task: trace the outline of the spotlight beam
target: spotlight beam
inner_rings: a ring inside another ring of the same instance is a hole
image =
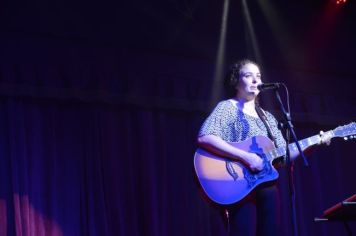
[[[246,0],[242,0],[243,12],[244,18],[246,21],[248,33],[248,36],[246,42],[247,44],[249,39],[252,43],[252,47],[253,53],[256,58],[256,60],[258,63],[262,63],[262,59],[260,51],[258,44],[257,39],[250,14]]]
[[[216,103],[220,96],[222,91],[223,77],[223,67],[225,60],[226,37],[227,31],[228,14],[229,10],[229,1],[231,0],[224,0],[223,10],[221,24],[221,25],[218,48],[217,53],[215,65],[214,78],[212,89],[212,95],[210,103],[210,106],[214,106],[215,102]]]

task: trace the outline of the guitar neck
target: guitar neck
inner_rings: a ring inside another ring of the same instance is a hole
[[[303,139],[298,142],[302,150],[304,150],[313,145],[318,144],[321,142],[321,138],[320,135],[315,135],[308,138]],[[286,148],[284,147],[279,147],[266,153],[266,155],[269,160],[273,160],[280,157],[284,156],[286,153]],[[288,145],[290,152],[298,151],[297,145],[296,143],[292,143]],[[325,132],[327,134],[325,135],[329,135],[333,138],[334,137],[334,133],[333,130]]]

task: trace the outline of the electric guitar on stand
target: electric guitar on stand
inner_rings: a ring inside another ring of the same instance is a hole
[[[268,182],[276,180],[279,175],[272,163],[274,160],[284,156],[286,152],[285,147],[276,148],[271,140],[264,136],[256,136],[244,141],[230,144],[240,149],[257,154],[264,160],[264,168],[259,172],[252,172],[245,166],[237,161],[213,154],[201,148],[197,149],[194,156],[194,165],[196,174],[203,189],[206,194],[213,202],[224,205],[238,202],[246,196],[259,185]],[[350,135],[352,139],[356,133],[356,123],[353,122],[347,125],[341,126],[327,132],[332,138],[337,137],[342,137],[347,139]],[[321,139],[320,135],[315,135],[299,141],[300,147],[304,150],[313,145],[320,143]],[[293,143],[289,145],[289,150],[293,151],[297,150],[297,145]]]

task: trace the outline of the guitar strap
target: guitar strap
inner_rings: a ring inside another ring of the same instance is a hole
[[[275,138],[271,131],[270,125],[267,118],[266,113],[262,110],[260,106],[256,105],[256,111],[260,118],[263,122],[267,130],[269,138],[272,140],[275,146],[276,148],[277,146],[276,140]]]

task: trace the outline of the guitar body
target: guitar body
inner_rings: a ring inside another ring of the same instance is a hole
[[[264,160],[264,168],[262,171],[254,173],[242,164],[231,159],[218,156],[200,148],[195,152],[194,161],[195,172],[204,191],[209,198],[216,203],[225,205],[235,203],[241,200],[260,184],[272,181],[278,178],[279,174],[264,154],[268,151],[275,149],[275,148],[271,140],[263,136],[257,136],[241,142],[230,144],[240,149],[257,154]]]

